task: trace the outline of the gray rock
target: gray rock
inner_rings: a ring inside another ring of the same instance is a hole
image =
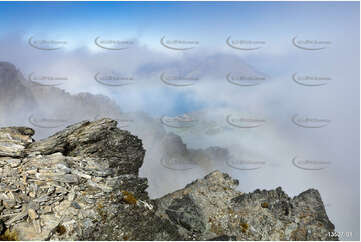
[[[190,231],[198,232],[202,232],[205,230],[204,217],[201,212],[201,211],[194,202],[189,195],[185,195],[185,196],[179,199],[174,199],[171,204],[166,210],[168,217],[175,223],[180,225]]]
[[[300,240],[327,240],[336,239],[327,237],[328,232],[334,231],[334,226],[329,220],[319,193],[314,188],[304,192],[294,198],[290,198],[279,188],[268,191],[257,190],[252,193],[244,194],[236,190],[238,182],[226,174],[216,171],[191,183],[184,188],[154,200],[150,200],[146,191],[148,184],[147,179],[138,177],[138,171],[142,164],[145,153],[141,140],[126,131],[118,129],[116,121],[109,119],[102,119],[92,122],[85,121],[70,126],[46,139],[35,142],[31,138],[34,133],[32,129],[22,127],[0,128],[0,166],[2,177],[0,184],[0,199],[1,203],[0,218],[4,221],[0,229],[8,228],[17,235],[18,240]],[[224,150],[212,149],[211,157],[224,156]]]
[[[104,119],[94,122],[83,122],[70,126],[63,131],[57,133],[47,139],[35,143],[30,146],[28,150],[31,152],[39,152],[43,155],[47,155],[60,152],[65,156],[78,157],[87,157],[102,158],[106,159],[109,166],[113,171],[115,175],[124,174],[138,174],[139,169],[142,164],[145,153],[142,147],[141,139],[140,141],[137,137],[132,136],[129,132],[120,130],[116,128],[118,122],[108,119]]]
[[[238,185],[238,181],[234,180],[226,174],[216,171],[188,185],[183,189],[167,195],[155,201],[158,205],[157,216],[167,217],[177,225],[179,233],[187,239],[206,240],[218,239],[231,240],[333,240],[338,238],[328,237],[328,232],[334,231],[334,227],[327,217],[320,195],[316,190],[311,189],[292,199],[285,194],[280,187],[274,190],[266,191],[257,190],[252,193],[244,194],[233,189]],[[200,227],[200,221],[205,221],[205,230],[195,229]]]
[[[10,127],[8,128],[0,128],[0,157],[15,157],[15,158],[24,156],[24,150],[29,144],[33,142],[33,139],[31,138],[34,134],[34,130],[30,128],[22,127]],[[9,161],[13,161],[13,159],[9,159]]]

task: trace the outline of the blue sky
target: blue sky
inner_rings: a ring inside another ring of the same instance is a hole
[[[276,40],[286,34],[292,35],[296,32],[304,32],[313,33],[329,31],[337,25],[342,25],[351,19],[359,19],[359,2],[353,2],[211,2],[157,2],[92,2],[88,3],[84,2],[0,2],[0,8],[1,20],[0,24],[1,30],[0,35],[9,32],[21,32],[27,35],[32,34],[52,33],[76,41],[82,41],[85,36],[89,35],[93,36],[99,34],[114,34],[125,35],[139,38],[148,43],[157,44],[161,35],[180,35],[185,38],[196,38],[206,44],[216,44],[223,41],[224,36],[238,34],[247,35],[258,38],[264,38]]]

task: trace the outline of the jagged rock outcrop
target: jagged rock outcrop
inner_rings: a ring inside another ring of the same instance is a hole
[[[16,238],[22,240],[331,240],[327,233],[334,230],[333,224],[329,221],[319,194],[316,190],[311,189],[291,199],[279,188],[269,191],[257,191],[247,194],[237,191],[238,181],[223,173],[215,171],[177,191],[155,200],[149,199],[147,192],[147,179],[138,177],[138,171],[143,162],[145,151],[142,145],[142,141],[128,132],[118,129],[116,121],[109,119],[101,119],[93,122],[84,121],[70,126],[46,139],[36,142],[32,138],[34,130],[24,127],[0,128],[0,231],[2,239]]]
[[[167,195],[157,200],[158,208],[157,215],[168,219],[177,224],[180,234],[188,239],[205,240],[215,239],[220,240],[333,240],[334,238],[328,237],[328,232],[334,230],[334,226],[327,217],[320,195],[317,190],[311,189],[304,192],[292,199],[285,194],[280,187],[270,191],[258,190],[248,194],[244,194],[235,190],[238,185],[238,181],[233,179],[227,174],[216,171],[188,185],[183,189]]]

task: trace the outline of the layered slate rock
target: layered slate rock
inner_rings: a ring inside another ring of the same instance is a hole
[[[70,126],[46,139],[35,142],[32,138],[34,130],[24,127],[0,128],[0,239],[36,240],[274,240],[318,240],[333,239],[326,236],[330,232],[335,230],[328,218],[318,191],[311,189],[292,199],[279,188],[269,191],[256,191],[247,195],[235,190],[239,183],[226,174],[216,171],[188,185],[182,189],[155,200],[149,199],[147,192],[147,179],[138,177],[138,171],[142,164],[145,153],[141,140],[126,131],[118,129],[116,121],[109,119],[101,119],[93,122],[84,121]]]
[[[123,174],[131,174],[138,175],[138,171],[143,162],[145,152],[142,146],[141,140],[127,132],[117,128],[117,122],[109,119],[103,119],[103,120],[96,122],[85,121],[69,127],[63,131],[57,133],[49,138],[30,145],[29,152],[38,152],[43,155],[47,155],[53,153],[60,152],[66,156],[75,157],[82,157],[97,158],[100,164],[107,164],[112,171],[113,172],[118,175]]]
[[[22,127],[12,127],[8,128],[0,128],[0,157],[23,157],[25,148],[33,142],[33,139],[30,137],[34,134],[34,130],[30,128]]]

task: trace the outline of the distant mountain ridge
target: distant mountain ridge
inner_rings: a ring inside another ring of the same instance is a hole
[[[44,138],[53,132],[64,128],[72,123],[84,120],[93,120],[97,117],[107,116],[112,117],[116,117],[121,115],[121,109],[116,103],[106,96],[100,95],[94,95],[87,93],[81,93],[73,95],[57,87],[40,85],[30,80],[26,79],[20,71],[13,64],[6,62],[0,62],[0,126],[15,125],[27,125],[32,127],[38,133],[37,137]]]

